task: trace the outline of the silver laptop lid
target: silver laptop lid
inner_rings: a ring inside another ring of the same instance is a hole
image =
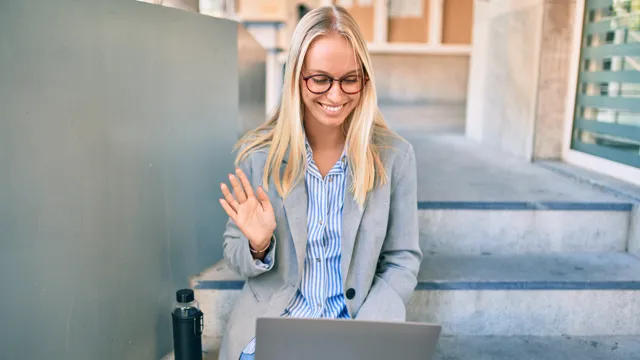
[[[256,338],[256,360],[363,360],[429,360],[433,357],[441,330],[441,325],[405,322],[401,323],[360,321],[344,319],[306,319],[281,317],[283,318],[261,318],[257,319]]]

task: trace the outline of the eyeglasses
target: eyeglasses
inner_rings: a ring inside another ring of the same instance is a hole
[[[335,79],[327,75],[317,74],[319,75],[302,76],[303,80],[304,80],[309,91],[315,94],[323,94],[329,91],[333,85],[333,81],[338,81],[340,85],[341,90],[347,94],[351,95],[359,93],[362,90],[369,79],[366,77],[359,75],[349,75],[339,79]]]

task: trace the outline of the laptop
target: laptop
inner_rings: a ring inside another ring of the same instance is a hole
[[[276,318],[258,318],[256,325],[256,339],[255,360],[410,360],[433,360],[442,326],[433,324],[405,322],[376,322],[345,319],[314,319],[280,317]]]

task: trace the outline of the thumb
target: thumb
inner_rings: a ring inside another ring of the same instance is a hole
[[[272,207],[269,199],[268,196],[264,190],[260,185],[257,190],[257,197],[261,204],[264,210],[272,210]]]

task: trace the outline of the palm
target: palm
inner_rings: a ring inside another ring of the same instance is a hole
[[[237,219],[236,224],[243,233],[252,244],[261,245],[265,240],[270,238],[276,226],[274,211],[270,207],[265,209],[256,197],[251,197],[239,206],[237,213]]]
[[[261,249],[268,245],[272,234],[276,227],[275,214],[267,195],[260,186],[255,196],[249,180],[239,168],[237,172],[238,178],[233,175],[229,176],[233,190],[233,196],[227,186],[223,183],[221,187],[224,197],[220,202],[223,207],[229,216],[235,223],[249,241],[252,247]]]

